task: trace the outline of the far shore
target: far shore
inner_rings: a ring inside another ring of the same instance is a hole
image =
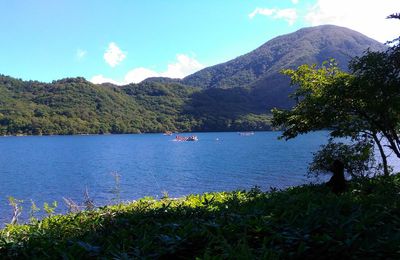
[[[38,136],[92,136],[113,135],[128,135],[149,134],[163,134],[166,132],[142,132],[136,133],[138,132],[134,133],[90,133],[68,134],[26,134],[4,135],[0,135],[0,137],[19,137]],[[183,134],[204,133],[231,133],[250,132],[275,132],[280,130],[247,130],[235,131],[231,131],[225,130],[227,131],[204,131],[182,132],[173,132],[173,134]]]

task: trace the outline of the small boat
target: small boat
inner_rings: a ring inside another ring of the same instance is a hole
[[[171,131],[167,131],[162,135],[168,136],[172,136],[173,133]]]
[[[250,136],[256,134],[252,131],[248,132],[239,132],[238,134],[242,136]]]
[[[198,137],[194,135],[192,136],[187,137],[183,136],[178,136],[178,134],[175,138],[176,141],[198,141]]]
[[[193,136],[188,137],[186,141],[198,141],[198,137],[193,135]]]

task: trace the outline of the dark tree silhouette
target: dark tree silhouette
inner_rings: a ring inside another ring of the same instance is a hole
[[[344,165],[341,161],[337,160],[335,160],[332,165],[331,170],[333,174],[333,175],[330,180],[326,183],[327,187],[331,187],[333,193],[339,194],[345,191],[346,189],[346,181],[344,177]]]

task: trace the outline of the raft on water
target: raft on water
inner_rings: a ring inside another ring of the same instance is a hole
[[[198,141],[198,137],[194,135],[192,136],[187,137],[183,136],[178,136],[178,134],[175,138],[176,141]]]

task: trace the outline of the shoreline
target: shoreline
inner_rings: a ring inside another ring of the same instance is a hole
[[[41,136],[45,137],[52,136],[91,136],[122,135],[132,135],[153,134],[164,134],[164,132],[142,132],[140,133],[93,133],[71,134],[48,134],[32,135],[27,134],[5,135],[0,135],[0,137],[37,137]],[[173,134],[184,134],[203,133],[230,133],[251,132],[255,132],[253,133],[262,132],[278,132],[281,130],[244,130],[240,131],[203,131],[181,132],[173,132]],[[323,131],[325,130],[320,130]]]

